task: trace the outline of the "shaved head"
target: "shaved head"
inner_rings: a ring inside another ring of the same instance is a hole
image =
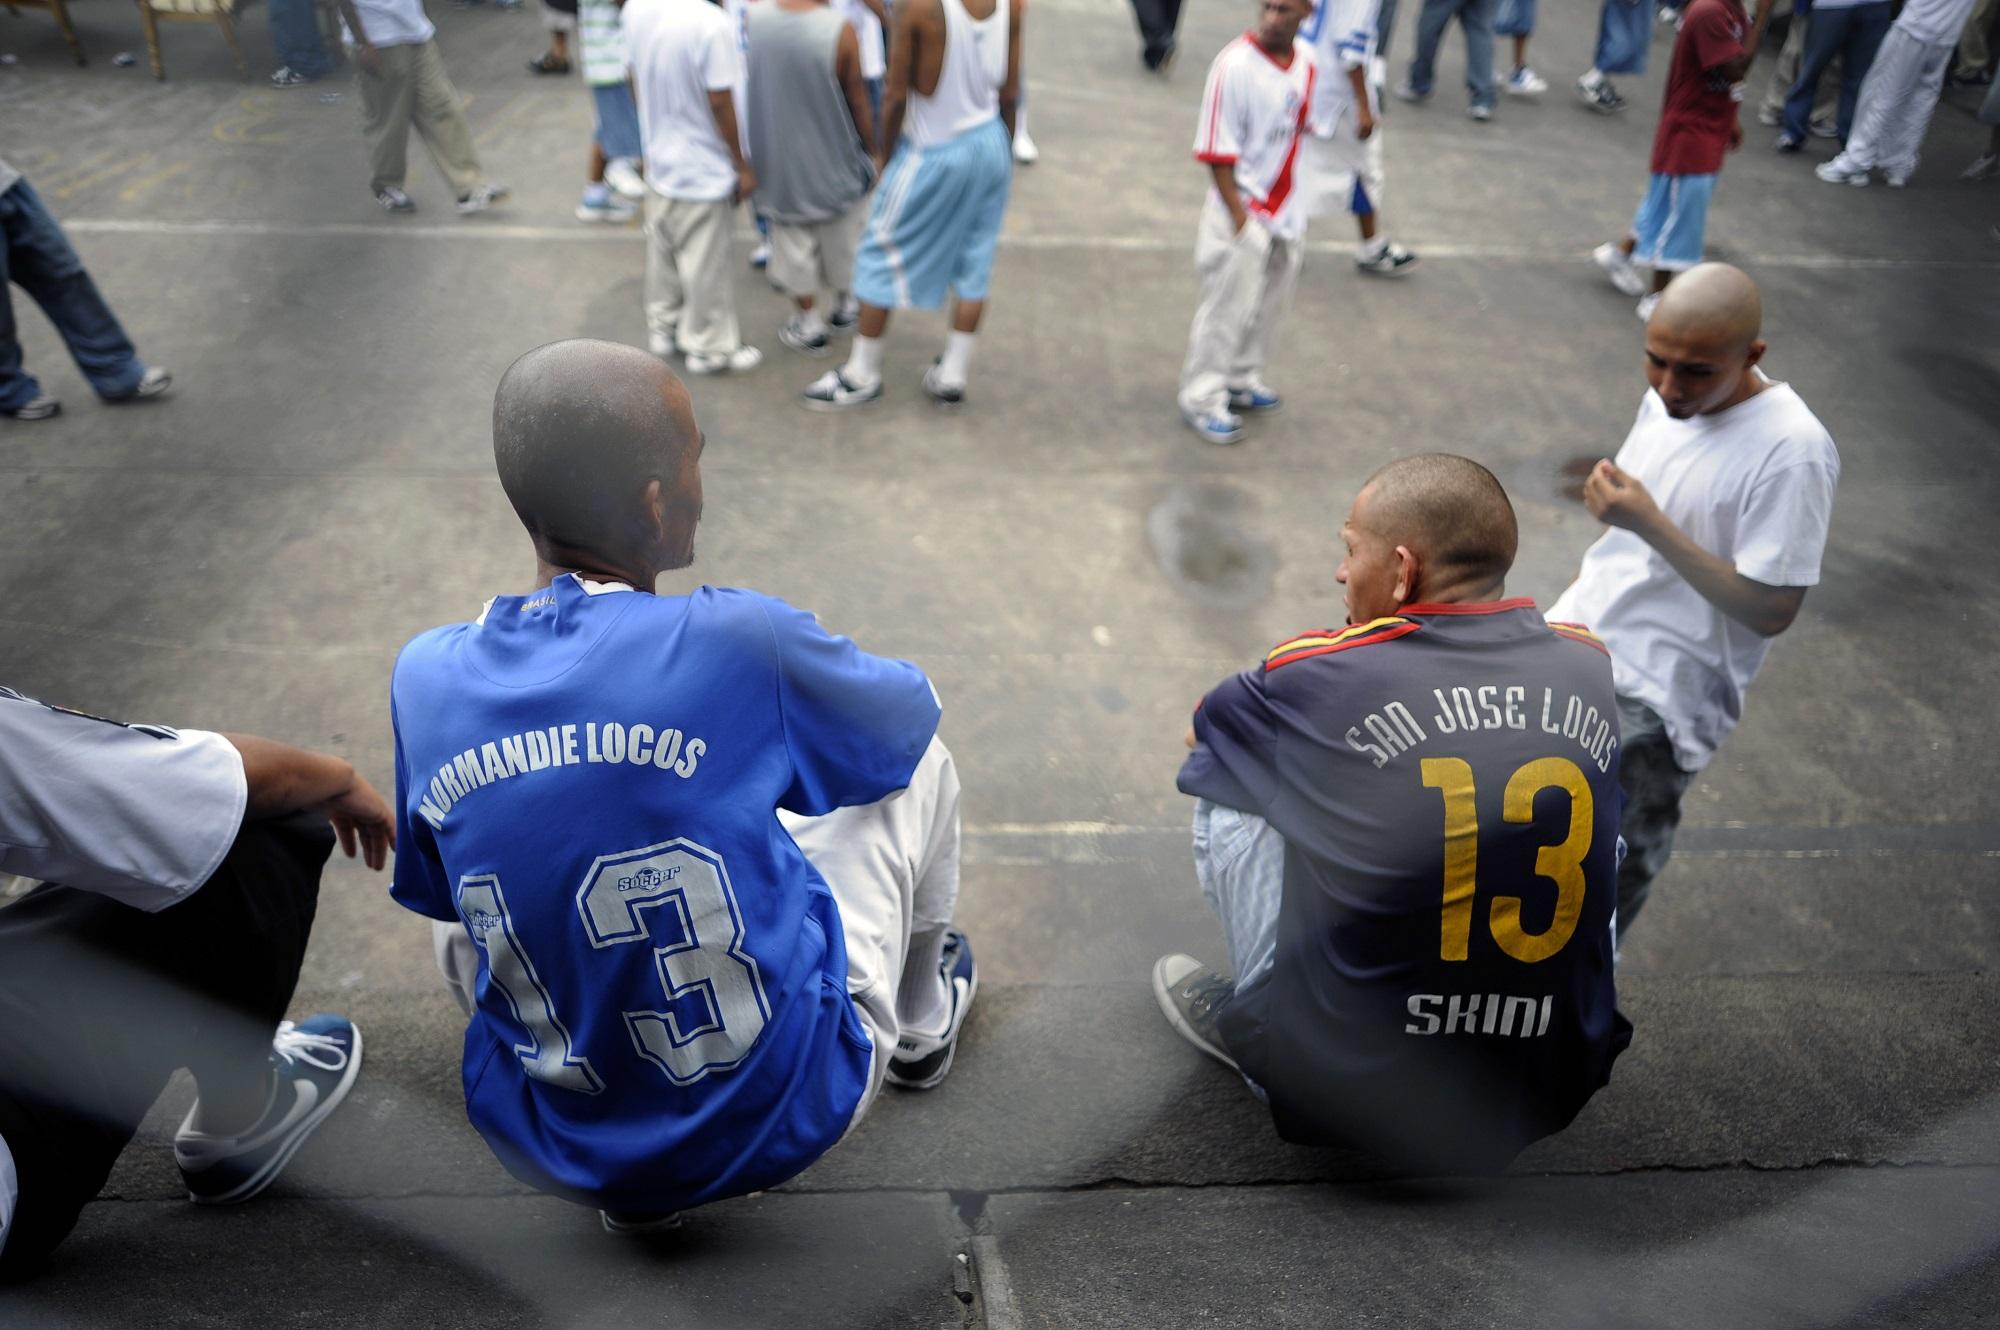
[[[1759,292],[1751,278],[1739,269],[1724,263],[1702,263],[1679,275],[1665,288],[1647,324],[1645,338],[1648,378],[1670,415],[1679,420],[1726,410],[1762,390],[1764,379],[1751,372],[1767,348],[1761,337],[1762,310]]]
[[[1346,586],[1350,620],[1360,623],[1390,613],[1411,600],[1480,598],[1499,592],[1519,547],[1515,513],[1500,481],[1486,468],[1468,458],[1446,454],[1429,454],[1393,461],[1373,474],[1356,498],[1343,531],[1349,554],[1336,577]]]
[[[1697,265],[1678,276],[1666,287],[1649,321],[1649,328],[1656,325],[1671,334],[1743,348],[1760,337],[1762,318],[1761,297],[1753,280],[1741,270],[1726,263],[1712,262]]]
[[[701,500],[697,459],[702,440],[684,384],[656,358],[628,345],[575,338],[542,346],[519,357],[502,377],[494,400],[493,431],[495,462],[503,489],[546,563],[576,564],[579,553],[605,556],[623,566],[641,556],[661,569],[682,566],[691,557],[693,528]],[[671,517],[684,525],[685,556],[674,562],[674,533],[662,529]]]

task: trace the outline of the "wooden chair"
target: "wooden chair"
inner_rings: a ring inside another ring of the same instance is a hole
[[[196,21],[214,24],[219,27],[240,73],[247,78],[248,70],[237,40],[233,18],[239,0],[136,0],[144,29],[152,69],[156,79],[163,81],[165,76],[158,27],[160,21]]]
[[[87,63],[85,52],[69,16],[66,0],[0,0],[12,15],[18,16],[21,7],[46,9],[52,12],[60,30],[71,50],[76,64],[80,66]]]

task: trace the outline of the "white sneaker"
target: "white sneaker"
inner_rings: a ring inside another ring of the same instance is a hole
[[[605,172],[605,183],[616,193],[635,202],[642,201],[646,193],[646,186],[634,160],[627,158],[618,158],[607,162]]]
[[[1808,128],[1810,136],[1818,138],[1831,139],[1839,137],[1837,121],[1829,116],[1810,120]]]
[[[1885,184],[1891,189],[1901,189],[1907,186],[1909,178],[1908,174],[1885,171],[1884,176]]]
[[[751,252],[749,259],[750,265],[753,269],[761,272],[767,269],[771,255],[771,250],[768,241],[760,241]]]
[[[1013,138],[1013,154],[1016,162],[1023,165],[1033,165],[1039,158],[1039,150],[1028,131],[1023,127]]]
[[[1502,85],[1503,91],[1511,95],[1527,97],[1540,95],[1548,90],[1548,82],[1527,66],[1522,66],[1515,69]]]
[[[1857,187],[1866,187],[1870,182],[1870,169],[1853,166],[1842,155],[1819,164],[1814,171],[1817,178],[1826,183],[1845,184]]]
[[[607,192],[604,198],[594,201],[586,197],[579,202],[573,212],[578,222],[612,224],[621,224],[630,222],[638,216],[638,209],[632,202],[618,195]]]
[[[1767,106],[1761,106],[1757,112],[1757,119],[1760,125],[1768,127],[1778,127],[1782,122],[1782,110]]]
[[[761,352],[753,346],[743,345],[728,353],[693,353],[686,356],[684,362],[686,373],[693,375],[712,375],[726,372],[743,373],[754,369],[761,364],[762,358]]]
[[[1480,104],[1473,104],[1468,107],[1466,113],[1469,119],[1475,122],[1484,123],[1491,120],[1494,113],[1492,107]]]
[[[1648,322],[1659,302],[1662,294],[1656,291],[1647,293],[1636,303],[1635,312],[1642,322]]]
[[[677,353],[676,340],[673,333],[659,333],[655,332],[648,335],[648,352],[661,359],[669,359]]]
[[[884,391],[880,379],[871,384],[858,384],[849,380],[839,368],[828,371],[801,393],[800,404],[811,411],[833,412],[869,405],[880,400]]]
[[[1390,240],[1373,254],[1368,256],[1358,255],[1354,261],[1361,272],[1377,275],[1394,276],[1404,275],[1417,261],[1417,256]]]
[[[456,211],[462,215],[469,215],[484,212],[510,194],[508,186],[492,183],[484,183],[456,201]]]
[[[1606,242],[1593,249],[1593,259],[1607,275],[1616,289],[1627,296],[1638,296],[1645,290],[1644,280],[1628,255],[1617,244]]]
[[[813,357],[822,357],[830,353],[830,340],[827,332],[808,333],[805,329],[802,315],[794,314],[780,328],[779,337],[782,344],[801,354]]]

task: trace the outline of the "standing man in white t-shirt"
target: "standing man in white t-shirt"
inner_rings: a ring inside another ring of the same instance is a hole
[[[266,1187],[354,1084],[363,1052],[358,1028],[337,1014],[285,1022],[315,914],[321,871],[335,840],[379,870],[395,842],[395,821],[380,795],[342,759],[251,736],[120,723],[57,707],[0,687],[0,876],[19,875],[42,883],[0,912],[0,1285],[30,1276],[74,1226],[177,1067],[193,1070],[199,1098],[175,1135],[174,1154],[191,1200],[212,1205],[246,1201]]]
[[[453,191],[459,214],[482,213],[510,192],[505,186],[485,181],[460,104],[435,42],[435,28],[424,11],[423,0],[336,0],[344,28],[344,40],[357,73],[364,132],[370,147],[371,189],[379,205],[392,214],[415,212],[416,204],[405,191],[407,136],[413,126]]]
[[[1262,383],[1261,373],[1278,321],[1296,284],[1308,212],[1298,163],[1316,83],[1314,55],[1297,34],[1312,10],[1312,0],[1262,0],[1257,26],[1225,47],[1211,63],[1193,151],[1214,181],[1200,220],[1194,253],[1202,294],[1191,329],[1177,397],[1184,421],[1211,444],[1234,444],[1243,438],[1241,412],[1277,410],[1281,398]]]
[[[1315,54],[1315,88],[1309,120],[1310,137],[1304,141],[1310,212],[1315,217],[1342,210],[1354,215],[1360,236],[1355,262],[1361,273],[1400,276],[1416,263],[1416,256],[1379,232],[1379,212],[1384,182],[1377,36],[1380,0],[1317,0],[1311,17],[1298,36]]]
[[[621,12],[639,111],[648,185],[644,225],[648,240],[645,306],[651,352],[665,358],[679,350],[691,375],[749,371],[761,363],[761,352],[741,341],[734,300],[731,235],[736,205],[754,193],[757,181],[743,150],[733,95],[744,79],[736,23],[707,0],[628,0]]]
[[[1610,647],[1622,725],[1620,777],[1625,799],[1621,830],[1629,850],[1619,872],[1618,931],[1627,930],[1671,852],[1683,792],[1740,720],[1745,693],[1775,637],[1790,626],[1819,575],[1841,463],[1829,433],[1791,388],[1762,375],[1761,300],[1749,276],[1723,263],[1692,267],[1665,290],[1648,323],[1645,346],[1649,390],[1617,459],[1578,463],[1583,503],[1611,528],[1587,550],[1578,577],[1549,610],[1548,620],[1582,623]]]

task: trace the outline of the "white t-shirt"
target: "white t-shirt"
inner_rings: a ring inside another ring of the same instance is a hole
[[[243,822],[248,792],[240,753],[219,734],[109,721],[57,708],[0,687],[0,872],[92,891],[152,913],[177,903],[206,881],[228,853]],[[16,1165],[4,1139],[0,1139],[0,1246],[3,1250],[18,1196]]]
[[[186,897],[212,874],[233,844],[246,810],[247,786],[240,753],[221,734],[108,721],[56,708],[0,687],[0,871],[100,893],[145,911],[160,911]]]
[[[1210,164],[1234,164],[1235,181],[1248,211],[1280,239],[1293,240],[1304,235],[1308,215],[1298,184],[1299,145],[1317,78],[1310,47],[1296,41],[1289,64],[1282,67],[1247,34],[1226,46],[1216,57],[1209,72],[1194,147],[1196,160]],[[1219,206],[1219,195],[1211,190],[1211,202]]]
[[[1817,585],[1840,468],[1836,447],[1823,425],[1789,386],[1774,384],[1728,411],[1681,420],[1671,419],[1657,394],[1649,389],[1615,464],[1644,484],[1663,513],[1702,548],[1730,562],[1743,577],[1771,586]],[[1770,647],[1770,640],[1730,618],[1710,603],[1637,534],[1611,527],[1586,551],[1577,579],[1546,612],[1549,620],[1583,623],[1605,641],[1613,658],[1616,691],[1649,706],[1661,716],[1681,768],[1700,771],[1741,718],[1744,694]]]
[[[1928,45],[1950,45],[1958,41],[1973,8],[1973,0],[1908,0],[1894,24],[1918,41]]]
[[[861,72],[864,79],[879,79],[885,77],[886,65],[882,22],[862,0],[835,0],[834,8],[844,16],[856,32],[859,48]]]
[[[424,43],[435,37],[435,28],[425,13],[423,0],[354,0],[355,11],[362,23],[369,43],[377,47]],[[342,18],[342,33],[344,42],[352,46],[356,39]]]
[[[733,196],[738,178],[734,162],[718,130],[708,102],[709,92],[738,90],[744,77],[736,23],[707,0],[629,0],[621,15],[633,75],[649,184],[668,198],[704,201],[727,200]]]
[[[1319,138],[1331,137],[1341,119],[1352,112],[1353,92],[1348,70],[1360,68],[1371,85],[1371,108],[1380,98],[1372,93],[1380,0],[1317,0],[1313,13],[1299,34],[1299,40],[1311,47],[1316,65],[1314,90],[1309,118],[1309,130]]]

